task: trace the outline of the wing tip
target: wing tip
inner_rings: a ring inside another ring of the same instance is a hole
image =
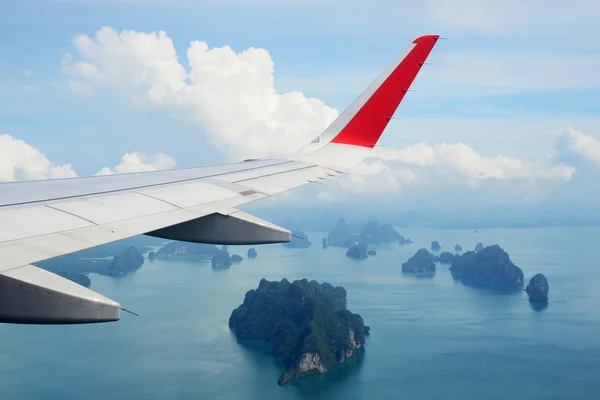
[[[422,42],[437,41],[440,37],[440,35],[437,35],[431,34],[429,35],[424,35],[417,38],[413,41],[413,43],[418,44]]]

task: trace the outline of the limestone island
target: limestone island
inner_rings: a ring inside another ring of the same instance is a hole
[[[441,250],[441,247],[438,241],[433,241],[431,244],[431,251],[432,251],[436,252]]]
[[[239,263],[243,261],[243,257],[237,254],[233,254],[232,256],[231,254],[231,262],[234,263]]]
[[[434,260],[434,256],[428,251],[423,248],[418,250],[415,254],[402,264],[402,273],[435,273],[436,269]]]
[[[548,301],[549,286],[546,278],[543,274],[539,273],[532,277],[530,281],[525,290],[529,297],[529,301],[535,303],[547,303]]]
[[[291,231],[292,235],[291,241],[287,243],[283,243],[283,246],[287,248],[308,248],[311,244],[311,243],[308,239],[307,235],[303,232],[299,230],[293,230],[292,233]]]
[[[440,255],[435,257],[435,261],[438,262],[442,264],[450,264],[453,262],[454,258],[458,256],[457,254],[456,256],[450,252],[445,251],[440,254]]]
[[[346,222],[344,218],[341,218],[338,222],[333,231],[329,233],[326,239],[328,246],[340,247],[344,247],[348,248],[354,245],[357,238],[357,236],[352,230]]]
[[[488,246],[478,252],[470,251],[455,257],[450,268],[453,278],[461,281],[466,284],[479,285],[490,285],[500,289],[516,290],[523,287],[523,271],[511,261],[509,255],[498,245]]]
[[[184,259],[192,259],[212,257],[218,253],[220,249],[213,245],[207,244],[173,241],[175,242],[169,242],[156,252],[155,258],[161,260]]]
[[[368,258],[368,245],[364,243],[360,243],[356,244],[349,248],[346,253],[346,256],[350,258],[359,260]]]
[[[292,283],[285,279],[279,281],[268,281],[263,278],[260,282],[258,288],[247,292],[243,304],[233,311],[229,320],[229,326],[239,340],[263,340],[273,344],[272,356],[281,358],[287,370],[280,376],[278,383],[283,384],[294,378],[323,373],[344,362],[363,348],[369,327],[364,325],[362,317],[347,310],[346,290],[342,287],[335,287],[328,283],[321,284],[305,279],[297,280]]]
[[[454,248],[457,253],[463,252],[462,251],[463,249],[461,245],[460,244],[456,244]]]
[[[476,253],[482,251],[484,248],[483,244],[480,242],[475,246],[474,250]]]
[[[338,222],[333,231],[328,234],[326,241],[328,246],[349,248],[360,242],[367,244],[377,244],[397,242],[401,244],[406,244],[410,242],[399,233],[396,230],[391,224],[387,223],[380,225],[377,221],[373,220],[364,225],[360,224],[354,224],[352,229],[347,223],[343,217]],[[325,244],[325,238],[323,243]]]
[[[247,256],[249,259],[253,259],[257,257],[257,252],[255,248],[249,248],[247,252]]]
[[[132,246],[127,248],[119,255],[115,256],[108,266],[106,273],[107,275],[115,277],[122,277],[131,272],[138,270],[144,262],[144,256],[134,247]]]
[[[213,269],[225,269],[229,268],[232,264],[232,261],[229,252],[226,250],[218,250],[218,252],[213,256],[211,260],[211,264]]]

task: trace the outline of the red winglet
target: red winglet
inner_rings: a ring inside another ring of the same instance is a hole
[[[391,73],[374,92],[371,96],[334,138],[330,142],[335,143],[354,145],[370,148],[374,147],[416,76],[439,38],[439,35],[425,35],[413,40],[413,47],[399,63]]]

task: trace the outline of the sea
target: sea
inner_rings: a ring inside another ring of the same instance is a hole
[[[600,399],[600,227],[593,227],[531,229],[441,230],[415,228],[398,230],[415,242],[410,245],[392,244],[373,246],[378,255],[359,262],[345,257],[345,249],[321,247],[322,232],[307,232],[312,245],[307,249],[287,249],[280,245],[256,246],[258,256],[224,270],[212,270],[209,261],[146,261],[140,270],[121,279],[90,274],[93,289],[117,301],[140,316],[123,313],[120,321],[114,323],[66,326],[0,325],[0,398],[5,399],[455,399]],[[269,354],[269,347],[260,343],[239,343],[227,327],[231,311],[242,303],[246,292],[256,287],[262,277],[271,280],[307,278],[347,288],[349,310],[360,314],[371,328],[364,352],[323,375],[302,378],[281,386],[276,383],[284,367]],[[532,307],[524,292],[508,293],[465,285],[453,280],[447,266],[439,265],[434,277],[419,277],[401,274],[401,264],[422,247],[429,248],[432,240],[438,240],[445,251],[459,244],[466,250],[473,249],[477,242],[500,245],[523,271],[527,280],[539,271],[548,278],[551,298],[547,307]],[[229,246],[229,252],[246,256],[247,246]]]

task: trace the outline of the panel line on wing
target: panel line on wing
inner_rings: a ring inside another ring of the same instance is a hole
[[[134,193],[138,194],[154,199],[175,207],[180,209],[184,208],[165,200],[148,194],[143,192],[137,192],[137,191]]]
[[[95,225],[99,225],[97,223],[93,221],[81,216],[76,214],[59,208],[53,207],[51,205],[45,204],[44,206],[51,209],[64,213],[65,213],[83,220],[87,222],[91,223]]]

